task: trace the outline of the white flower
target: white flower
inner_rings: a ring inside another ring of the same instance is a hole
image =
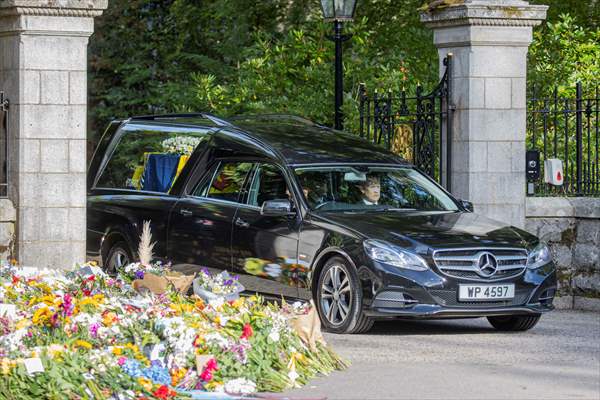
[[[225,392],[233,394],[251,394],[256,392],[256,384],[252,381],[245,378],[239,378],[230,380],[225,383]]]
[[[219,333],[217,332],[213,332],[208,334],[204,335],[204,340],[205,338],[206,342],[212,345],[216,345],[224,349],[225,348],[229,346],[229,341]]]
[[[274,342],[278,342],[280,340],[280,336],[279,331],[273,328],[272,328],[268,336],[269,339]]]
[[[299,376],[299,374],[294,370],[296,369],[293,369],[288,372],[288,376],[291,381],[291,382],[295,382]]]

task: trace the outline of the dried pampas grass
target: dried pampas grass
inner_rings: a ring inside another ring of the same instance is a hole
[[[156,243],[156,242],[152,243],[152,235],[150,227],[150,221],[144,221],[142,233],[140,237],[140,241],[138,251],[141,265],[150,265],[154,257],[153,249]]]

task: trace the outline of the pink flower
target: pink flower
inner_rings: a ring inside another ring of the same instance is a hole
[[[203,381],[208,382],[212,380],[213,379],[212,372],[207,369],[206,369],[201,373],[200,377]]]
[[[206,370],[215,371],[213,370],[218,370],[218,365],[216,359],[212,358],[206,363],[205,368]]]
[[[117,361],[118,365],[120,366],[124,365],[127,359],[125,358],[127,357],[120,357]]]

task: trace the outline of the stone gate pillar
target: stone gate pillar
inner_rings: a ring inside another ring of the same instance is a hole
[[[545,20],[547,5],[530,5],[527,1],[515,0],[465,0],[444,3],[455,3],[449,6],[435,6],[436,2],[430,2],[432,8],[421,14],[421,20],[434,31],[434,40],[441,61],[449,53],[453,53],[451,100],[456,109],[453,115],[452,160],[452,193],[459,198],[468,199],[474,203],[476,212],[524,228],[525,218],[525,189],[526,73],[528,47],[532,40],[532,28]]]
[[[15,256],[22,265],[67,268],[85,259],[86,220],[86,166],[87,52],[88,40],[94,29],[94,17],[99,16],[107,6],[107,0],[0,0],[0,91],[4,91],[10,102],[9,162],[9,198],[17,211]]]

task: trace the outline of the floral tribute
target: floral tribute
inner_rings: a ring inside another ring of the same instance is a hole
[[[272,305],[255,296],[226,301],[223,296],[209,302],[171,290],[161,295],[139,294],[128,284],[139,270],[137,266],[126,269],[115,277],[108,276],[93,264],[86,264],[82,268],[67,274],[54,271],[23,270],[13,266],[0,266],[0,399],[183,399],[214,391],[238,396],[259,392],[276,392],[302,385],[319,373],[324,374],[346,366],[323,342],[308,344],[294,328],[292,323],[310,310],[304,305]]]
[[[164,140],[161,144],[164,152],[169,153],[184,155],[190,156],[193,152],[202,139],[200,138],[188,136],[178,136]]]

